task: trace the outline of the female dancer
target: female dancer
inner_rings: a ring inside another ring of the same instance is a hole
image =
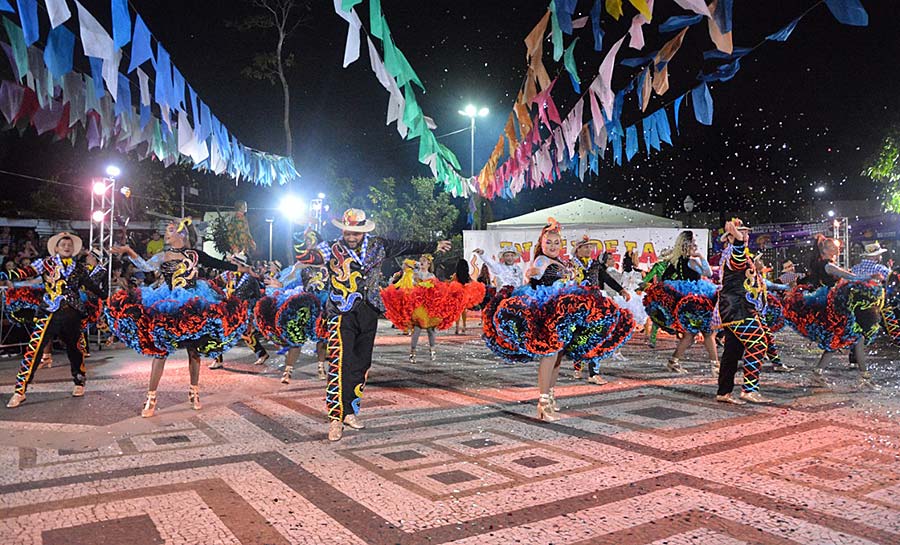
[[[560,258],[562,247],[559,224],[550,217],[537,242],[534,261],[525,274],[529,284],[513,290],[510,286],[501,290],[484,311],[483,323],[484,335],[488,347],[507,362],[519,362],[540,360],[538,375],[539,402],[537,407],[538,419],[554,422],[559,419],[558,410],[553,393],[563,355],[590,365],[598,365],[600,361],[608,357],[631,336],[634,322],[629,312],[621,309],[610,299],[604,296],[600,287],[583,286],[570,282],[574,275],[572,271]]]
[[[153,358],[146,402],[141,412],[142,417],[151,417],[155,414],[158,387],[163,374],[167,357],[180,348],[187,348],[190,374],[189,402],[194,410],[200,410],[199,387],[200,355],[213,358],[233,347],[247,329],[247,303],[233,296],[227,297],[205,281],[197,279],[199,265],[220,270],[249,272],[248,268],[216,259],[195,248],[198,236],[190,218],[184,218],[177,225],[173,222],[167,226],[164,239],[169,248],[146,261],[128,246],[113,247],[113,253],[127,256],[138,269],[144,272],[159,272],[165,281],[157,287],[144,287],[119,291],[111,297],[105,311],[108,322],[115,336],[139,353]]]
[[[838,241],[820,234],[816,239],[816,249],[809,266],[809,274],[798,281],[798,286],[784,296],[784,319],[802,335],[817,343],[823,352],[812,378],[812,385],[820,387],[830,387],[824,375],[824,368],[833,359],[835,351],[852,346],[860,374],[857,387],[876,390],[880,387],[873,382],[866,364],[866,345],[873,340],[880,326],[882,307],[884,303],[884,289],[877,274],[875,278],[857,276],[834,264],[841,248]]]
[[[660,328],[670,332],[676,332],[682,335],[673,355],[668,361],[667,368],[675,373],[688,373],[681,365],[681,359],[698,334],[703,334],[703,343],[707,351],[713,376],[717,376],[719,364],[712,327],[712,319],[716,304],[717,294],[717,285],[702,279],[713,275],[709,264],[695,243],[692,231],[683,231],[677,238],[661,282],[656,282],[647,288],[644,302],[647,314]]]

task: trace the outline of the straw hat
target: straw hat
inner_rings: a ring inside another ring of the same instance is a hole
[[[875,242],[870,244],[866,244],[864,247],[863,257],[875,257],[884,254],[889,250],[881,247],[879,242]]]
[[[77,256],[81,252],[83,245],[82,239],[76,235],[68,232],[61,232],[49,238],[47,244],[47,248],[50,255],[52,256],[58,254],[56,249],[59,242],[64,238],[69,238],[73,243],[73,255]]]
[[[365,212],[359,209],[351,208],[345,211],[340,221],[336,219],[332,219],[332,224],[343,231],[363,233],[371,232],[375,228],[375,224],[367,219]]]

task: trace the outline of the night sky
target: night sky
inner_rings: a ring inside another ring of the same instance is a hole
[[[894,2],[868,0],[869,28],[841,26],[821,4],[804,18],[786,43],[767,43],[747,58],[733,80],[711,86],[715,107],[714,126],[704,127],[695,122],[689,105],[682,109],[682,133],[674,137],[675,145],[648,157],[642,149],[629,166],[613,166],[610,152],[598,176],[584,181],[568,178],[547,189],[525,190],[516,200],[495,205],[495,216],[504,217],[584,196],[624,205],[664,202],[670,214],[679,210],[685,195],[691,195],[701,211],[766,209],[770,220],[789,219],[797,206],[811,199],[813,186],[825,184],[828,200],[874,198],[874,185],[859,173],[892,123],[897,124],[900,81],[893,68],[900,51]],[[406,55],[428,90],[418,103],[438,123],[437,136],[462,128],[469,122],[456,111],[469,102],[492,109],[476,132],[476,170],[481,168],[501,131],[526,71],[523,39],[545,12],[547,1],[432,1],[383,0],[383,10],[397,45]],[[309,21],[288,43],[298,62],[291,72],[296,164],[303,178],[290,190],[308,196],[327,189],[332,177],[348,177],[363,185],[387,175],[399,178],[430,174],[416,159],[417,143],[403,142],[393,127],[384,124],[388,96],[370,70],[364,41],[360,60],[346,69],[341,68],[347,24],[335,15],[331,1],[315,0],[308,14]],[[283,150],[280,89],[267,83],[243,79],[239,72],[254,54],[269,47],[271,36],[242,34],[225,24],[249,13],[247,5],[237,1],[165,0],[132,0],[156,38],[171,52],[172,60],[214,112],[247,145],[278,153]],[[813,0],[735,1],[734,46],[752,46],[817,2]],[[713,48],[703,23],[689,29],[685,43],[669,67],[671,90],[662,97],[652,97],[648,113],[696,85],[698,70],[714,66],[702,63],[701,52]],[[583,86],[588,85],[610,45],[623,35],[634,11],[625,1],[625,17],[617,23],[604,12],[604,52],[593,52],[590,27],[575,31],[581,38],[576,54]],[[15,145],[23,152],[0,157],[0,168],[44,176],[60,174],[38,157],[55,154],[62,145],[27,136]],[[642,53],[623,46],[618,58],[642,56],[658,49],[670,36],[660,36],[655,27],[671,14],[685,14],[672,1],[657,0],[653,23],[645,27],[646,45]],[[577,98],[561,65],[553,62],[548,38],[544,60],[550,75],[561,74],[553,94],[563,117]],[[467,132],[440,139],[455,152],[468,175],[469,136]],[[247,187],[252,206],[272,206],[285,189],[257,190]],[[613,88],[618,90],[638,71],[617,64]],[[632,98],[625,106],[624,125],[640,119]],[[84,2],[103,22],[108,3]],[[108,160],[109,152],[84,153],[84,161]],[[575,16],[586,15],[592,2],[582,0]],[[357,8],[367,28],[367,3]]]

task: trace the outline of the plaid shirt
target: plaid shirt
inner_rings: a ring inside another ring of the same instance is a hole
[[[890,269],[886,266],[876,261],[868,259],[864,259],[852,268],[852,273],[856,276],[864,278],[868,278],[877,273],[882,275],[886,280],[890,274]]]

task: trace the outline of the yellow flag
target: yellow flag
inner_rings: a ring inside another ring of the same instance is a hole
[[[650,22],[652,18],[652,13],[650,8],[646,1],[647,0],[629,0],[632,5],[641,13],[648,22]],[[621,12],[621,2],[619,2],[620,6],[620,14]]]
[[[623,13],[622,6],[622,0],[606,0],[605,4],[606,10],[614,19],[618,20]]]

